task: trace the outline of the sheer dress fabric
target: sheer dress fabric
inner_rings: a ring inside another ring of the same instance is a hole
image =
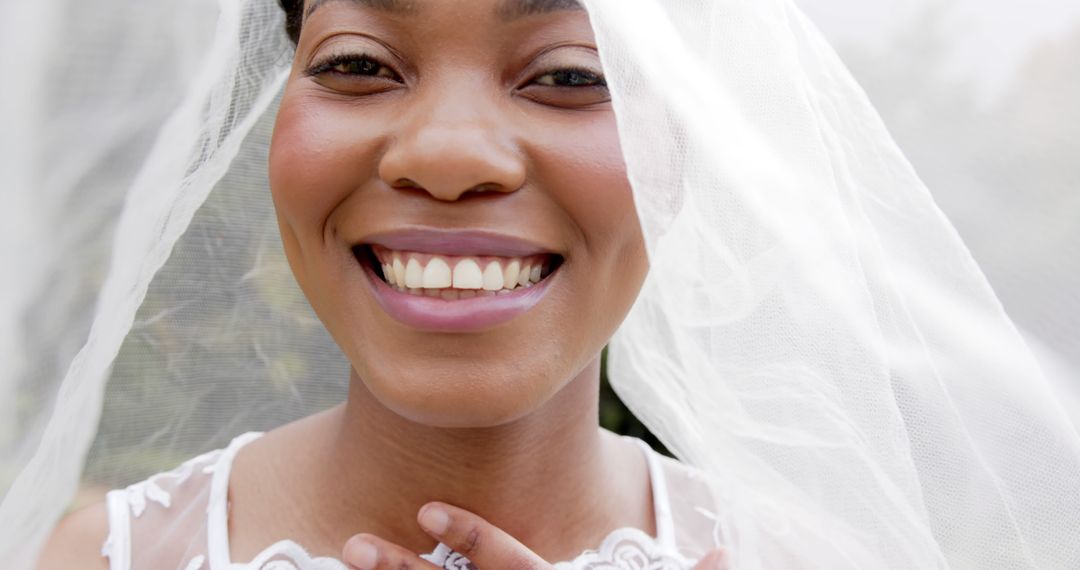
[[[300,543],[286,539],[268,546],[249,562],[232,562],[229,545],[228,496],[230,468],[238,451],[262,434],[254,432],[236,437],[228,447],[193,458],[177,468],[108,494],[109,536],[101,551],[109,559],[109,570],[347,570],[347,566],[335,558],[311,556]],[[570,561],[555,563],[556,570],[684,570],[692,567],[692,561],[717,545],[716,516],[709,510],[715,507],[707,485],[694,470],[653,451],[640,440],[636,440],[648,460],[656,533],[653,537],[639,529],[626,527],[612,530],[601,544]],[[440,567],[450,570],[474,568],[467,559],[441,544],[424,558]]]

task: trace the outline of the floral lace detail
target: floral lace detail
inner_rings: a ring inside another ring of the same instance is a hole
[[[322,557],[312,557],[299,545],[292,541],[285,540],[274,544],[265,550],[251,562],[242,566],[246,569],[271,570],[348,570],[347,566],[337,559]]]
[[[454,551],[444,544],[440,543],[432,553],[427,555],[421,555],[422,558],[445,570],[479,570],[469,559]]]
[[[222,450],[216,450],[190,459],[171,471],[157,474],[152,476],[146,480],[129,486],[124,491],[133,515],[137,518],[144,514],[148,500],[165,508],[171,507],[171,494],[163,489],[161,484],[167,480],[172,482],[174,487],[182,484],[190,478],[196,467],[201,463],[206,463],[202,470],[203,474],[212,474]]]
[[[615,531],[606,537],[599,550],[587,551],[572,561],[555,564],[556,570],[684,570],[691,567],[692,563],[672,550],[662,548],[655,539],[636,528],[623,528]]]
[[[212,476],[211,485],[219,487],[216,500],[212,490],[207,510],[209,547],[205,553],[194,552],[180,567],[187,570],[347,570],[348,566],[336,558],[313,557],[299,544],[290,540],[283,540],[267,547],[248,563],[237,563],[229,560],[227,528],[227,485],[233,457],[241,447],[262,434],[252,433],[236,438],[227,449],[213,451],[188,460],[174,470],[158,474],[115,493],[118,501],[115,507],[110,503],[110,512],[126,512],[123,517],[139,518],[151,503],[169,509],[174,501],[171,491],[178,488],[198,472]],[[599,549],[586,551],[573,560],[554,564],[555,570],[687,570],[693,564],[679,555],[668,532],[661,531],[659,540],[635,528],[622,528],[613,532],[605,538]],[[132,570],[130,558],[131,538],[126,522],[120,535],[113,536],[116,529],[110,528],[110,535],[103,546],[102,555],[109,557],[114,570]],[[446,570],[479,570],[469,559],[440,543],[432,553],[421,557]],[[654,494],[663,489],[659,471],[650,455],[650,470],[654,477]],[[656,505],[658,515],[670,516],[665,495]],[[658,520],[658,530],[663,526]]]
[[[599,549],[586,551],[571,561],[554,564],[555,570],[685,570],[691,568],[692,562],[675,553],[661,547],[654,538],[635,528],[621,528],[607,536]],[[439,544],[433,553],[421,557],[445,570],[479,570],[469,559],[455,552],[443,544]]]

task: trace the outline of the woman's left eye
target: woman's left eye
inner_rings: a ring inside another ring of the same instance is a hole
[[[581,69],[560,69],[538,76],[534,81],[537,85],[560,87],[606,87],[606,83],[603,77],[590,71]]]
[[[599,73],[580,68],[560,68],[534,77],[529,83],[519,89],[519,93],[530,100],[547,106],[570,109],[584,109],[606,104],[610,101],[610,95],[604,77]]]

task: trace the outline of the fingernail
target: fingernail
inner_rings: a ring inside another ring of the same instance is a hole
[[[348,562],[360,570],[371,570],[376,567],[378,560],[378,549],[373,545],[366,542],[358,542],[351,546],[349,550]]]
[[[442,535],[449,529],[450,517],[446,511],[436,506],[429,506],[420,513],[419,522],[426,530],[436,535]]]

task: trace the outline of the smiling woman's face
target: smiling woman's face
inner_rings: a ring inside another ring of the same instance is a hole
[[[647,271],[643,244],[619,147],[614,118],[587,14],[569,0],[324,0],[315,6],[309,1],[294,64],[281,104],[270,156],[271,186],[287,255],[298,282],[364,384],[383,405],[413,421],[447,427],[485,427],[512,421],[538,409],[594,359],[632,305]]]

